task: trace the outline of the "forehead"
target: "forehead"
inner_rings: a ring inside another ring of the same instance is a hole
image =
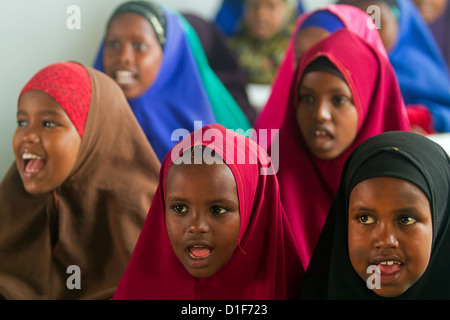
[[[145,18],[139,14],[135,13],[128,12],[126,13],[122,13],[114,17],[111,21],[108,27],[108,34],[123,34],[136,33],[142,35],[153,35],[155,37],[153,29],[149,21]]]
[[[429,200],[423,191],[418,186],[413,183],[403,179],[391,177],[376,177],[361,181],[355,186],[351,192],[354,202],[363,201],[370,198],[379,201],[388,200],[394,203],[402,204],[406,203],[411,204],[415,204],[419,203],[428,204]]]
[[[26,111],[30,113],[35,112],[51,111],[56,114],[65,114],[65,112],[59,103],[49,94],[39,90],[30,90],[23,93],[20,97],[18,103],[18,111]]]
[[[184,190],[186,185],[191,186],[191,190],[198,188],[205,188],[211,191],[215,188],[224,191],[230,188],[235,189],[236,185],[232,171],[226,164],[204,164],[206,163],[198,164],[186,164],[183,163],[179,164],[173,164],[168,171],[166,179],[166,191],[173,190]]]
[[[339,77],[329,72],[325,71],[311,71],[303,75],[300,85],[300,89],[313,89],[319,91],[327,91],[331,89],[335,90],[339,89],[347,91],[351,94],[351,90],[345,81]]]

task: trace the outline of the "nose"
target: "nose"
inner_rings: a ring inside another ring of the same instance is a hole
[[[398,248],[399,244],[397,237],[395,233],[394,226],[391,226],[385,223],[379,223],[377,227],[375,233],[376,231],[375,245],[377,249],[391,249]]]
[[[23,132],[22,141],[25,143],[39,143],[40,141],[40,135],[38,131],[33,127],[29,127]]]
[[[132,45],[130,44],[126,44],[122,46],[119,55],[119,59],[121,64],[127,65],[131,64],[134,58]]]
[[[327,102],[325,101],[319,101],[319,103],[315,111],[314,116],[315,120],[321,123],[321,122],[330,121],[332,120],[331,108]]]
[[[189,222],[189,227],[188,229],[189,233],[205,233],[209,231],[209,225],[205,216],[200,213],[192,212],[191,214],[191,218]]]

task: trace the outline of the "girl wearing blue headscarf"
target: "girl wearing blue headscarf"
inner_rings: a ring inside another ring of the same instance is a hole
[[[180,129],[186,133],[194,131],[199,126],[215,123],[219,123],[230,129],[240,129],[247,130],[250,126],[249,122],[229,93],[208,68],[206,59],[202,59],[202,51],[192,43],[192,34],[188,37],[188,27],[180,15],[151,1],[131,1],[120,5],[113,13],[107,25],[107,30],[105,38],[101,45],[94,63],[95,68],[104,72],[114,79],[121,87],[137,119],[159,159],[162,160],[166,154],[182,137],[177,136],[171,137],[175,130]],[[223,96],[227,99],[216,99]]]

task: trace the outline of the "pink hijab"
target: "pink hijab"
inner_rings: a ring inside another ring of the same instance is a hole
[[[294,48],[295,41],[298,31],[305,20],[311,15],[318,11],[325,10],[330,12],[337,16],[342,22],[347,30],[351,31],[372,45],[387,59],[387,54],[375,25],[370,17],[363,11],[355,6],[339,4],[333,4],[315,11],[302,14],[298,18],[283,61],[280,66],[272,86],[271,94],[265,106],[256,119],[254,127],[256,130],[261,129],[279,129],[281,125],[284,115],[287,109],[289,90],[295,73]]]
[[[114,299],[133,299],[202,300],[281,299],[294,298],[299,288],[299,283],[303,273],[292,233],[287,223],[286,217],[280,201],[278,182],[265,151],[249,139],[216,124],[203,127],[186,137],[170,151],[162,163],[159,185],[140,236],[130,261],[115,294]],[[176,154],[198,144],[205,145],[214,150],[227,163],[235,178],[237,186],[240,210],[240,220],[239,241],[231,258],[225,266],[209,278],[194,278],[185,268],[175,255],[168,236],[165,223],[165,199],[164,194],[167,175],[173,163],[172,153]],[[236,155],[245,155],[247,160],[241,165]]]
[[[308,265],[311,256],[338,187],[341,170],[347,157],[361,142],[370,137],[386,131],[409,131],[410,127],[406,111],[394,71],[390,63],[373,47],[353,33],[345,29],[340,29],[308,50],[302,57],[291,88],[290,103],[280,130],[279,145],[279,169],[278,173],[282,202],[295,237],[304,268]],[[297,124],[294,106],[297,106],[297,91],[304,69],[319,56],[325,56],[336,66],[345,79],[351,91],[358,114],[358,129],[356,138],[350,147],[335,159],[326,161],[314,157],[305,143]]]

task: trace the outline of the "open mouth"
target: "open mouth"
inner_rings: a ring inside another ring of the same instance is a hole
[[[114,76],[113,76],[116,82],[120,85],[127,85],[131,84],[136,80],[137,76],[137,74],[131,71],[127,70],[118,70],[114,72]]]
[[[400,270],[402,263],[398,261],[394,260],[389,260],[387,261],[382,261],[378,263],[378,266],[380,270],[382,276],[385,275],[390,276],[388,275],[392,275],[396,273]]]
[[[29,153],[22,153],[22,158],[24,165],[23,171],[28,174],[34,174],[40,171],[46,164],[46,160],[39,156],[35,154]]]
[[[188,248],[188,251],[190,258],[197,260],[205,259],[209,257],[213,251],[212,248],[200,245],[195,245]]]

